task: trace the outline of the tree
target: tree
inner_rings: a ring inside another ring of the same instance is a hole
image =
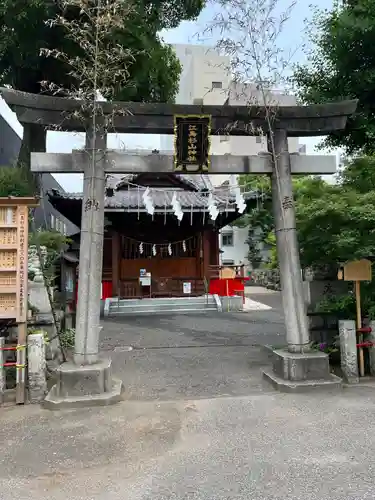
[[[365,156],[361,156],[345,162],[345,167],[339,175],[339,181],[342,186],[349,189],[353,189],[358,192],[363,194],[371,191],[375,191],[375,157]]]
[[[347,154],[360,153],[372,155],[375,151],[375,102],[373,98],[375,90],[375,54],[373,48],[375,36],[375,0],[363,0],[337,2],[332,10],[317,11],[310,27],[310,37],[314,47],[309,54],[308,64],[297,65],[294,75],[294,80],[299,90],[300,97],[304,103],[322,103],[347,98],[355,98],[359,99],[357,111],[354,116],[349,117],[345,130],[329,135],[323,144],[330,147],[343,147]]]
[[[0,167],[0,197],[6,197],[11,196],[24,197],[33,196],[34,192],[33,188],[30,184],[29,180],[23,169],[19,169],[11,167]]]
[[[307,193],[298,194],[297,215],[298,233],[300,238],[302,259],[306,265],[315,265],[319,263],[338,263],[354,259],[375,256],[375,232],[374,228],[375,212],[375,176],[373,170],[375,158],[371,157],[360,157],[346,163],[344,170],[339,177],[337,185],[321,185],[318,192],[315,187],[313,198]]]
[[[330,185],[317,176],[298,176],[293,178],[293,184],[296,203],[296,218],[301,260],[302,265],[306,267],[333,266],[346,261],[375,255],[375,232],[374,228],[375,212],[375,176],[373,168],[375,163],[374,157],[361,157],[346,163],[344,170],[339,177],[337,185]],[[242,218],[237,224],[243,227],[248,226],[250,231],[256,227],[261,229],[262,241],[272,246],[274,235],[274,228],[271,208],[269,202],[265,201]],[[268,200],[271,195],[267,176],[255,176],[253,181],[250,176],[243,176],[241,183],[251,183],[255,187],[263,184],[263,193]],[[272,265],[276,264],[275,255],[272,256]]]
[[[273,229],[274,225],[272,212],[271,191],[271,184],[268,175],[242,175],[239,179],[239,183],[245,191],[255,191],[259,193],[259,199],[257,205],[237,221],[233,224],[238,227],[248,227],[248,237],[246,241],[249,247],[248,252],[248,259],[254,269],[258,268],[261,264],[262,260],[259,249],[259,242],[270,243],[266,241]]]
[[[274,223],[272,211],[271,194],[271,183],[268,175],[244,175],[240,177],[240,184],[246,187],[246,190],[252,189],[256,191],[260,194],[260,201],[250,212],[242,217],[236,224],[239,227],[249,227],[249,242],[250,258],[255,241],[260,241],[267,244],[271,249],[271,267],[275,267],[277,264],[274,229]],[[329,185],[323,181],[320,177],[312,176],[294,176],[292,180],[296,202],[296,206],[297,226],[300,234],[300,228],[298,220],[299,206],[305,206],[309,207],[313,202],[321,197],[329,189]],[[305,244],[303,238],[300,237],[301,253],[303,257]],[[255,236],[254,228],[257,228],[258,234]],[[254,259],[257,260],[256,254]]]
[[[0,85],[9,85],[16,89],[37,94],[45,91],[40,82],[55,82],[59,88],[78,88],[80,83],[71,72],[68,64],[60,58],[45,57],[41,49],[67,54],[70,59],[83,57],[82,48],[77,41],[67,36],[63,25],[49,24],[50,20],[62,16],[79,23],[87,23],[87,18],[81,11],[82,6],[89,8],[99,4],[99,0],[72,1],[32,0],[0,0]],[[181,68],[178,60],[170,47],[164,43],[158,34],[162,29],[177,27],[181,21],[195,19],[205,5],[205,0],[132,0],[121,0],[122,7],[127,9],[128,14],[111,34],[113,43],[133,54],[132,64],[127,64],[128,76],[123,86],[117,86],[114,98],[120,100],[164,102],[172,101],[176,95]],[[24,138],[18,162],[28,165],[31,151],[45,151],[46,133],[43,127],[26,125],[24,129]],[[109,10],[114,3],[120,4],[118,0],[102,0],[101,5]]]
[[[375,233],[373,228],[375,195],[374,191],[365,194],[361,194],[353,190],[348,190],[340,186],[329,188],[328,186],[324,195],[311,199],[305,204],[301,199],[297,209],[297,221],[298,232],[301,248],[301,260],[307,266],[315,266],[325,264],[333,265],[347,261],[374,255],[375,251]]]

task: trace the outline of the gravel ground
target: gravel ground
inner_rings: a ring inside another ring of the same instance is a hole
[[[315,393],[307,395],[279,394],[261,383],[260,368],[269,362],[261,344],[284,342],[284,333],[279,294],[265,294],[262,298],[252,294],[251,299],[269,304],[272,310],[233,314],[210,314],[132,318],[103,322],[102,351],[112,357],[115,374],[123,380],[126,388],[125,401],[110,407],[50,412],[35,405],[0,409],[0,443],[2,458],[0,466],[0,500],[226,500],[230,499],[245,500],[363,500],[375,498],[374,470],[375,466],[375,400],[373,387],[350,388],[336,393]]]

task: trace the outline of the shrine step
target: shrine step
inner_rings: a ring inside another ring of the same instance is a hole
[[[118,301],[115,299],[107,299],[108,302],[105,308],[105,316],[113,316],[129,314],[170,313],[174,314],[179,313],[217,311],[217,306],[213,296],[204,296],[200,297],[189,297],[167,298],[124,299]]]

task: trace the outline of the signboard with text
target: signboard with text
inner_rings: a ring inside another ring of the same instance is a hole
[[[28,280],[28,211],[30,206],[36,206],[35,200],[31,198],[0,198],[0,318],[5,319],[14,319],[19,323],[25,323],[27,319],[28,307],[28,292],[27,288]]]
[[[209,171],[210,161],[210,147],[211,119],[211,115],[174,115],[174,165],[175,171],[205,173]]]

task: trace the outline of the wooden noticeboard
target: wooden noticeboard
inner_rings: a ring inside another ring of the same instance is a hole
[[[235,269],[226,267],[223,267],[219,272],[219,278],[222,279],[233,279],[237,276],[236,275]]]
[[[0,319],[14,319],[18,325],[18,329],[16,369],[16,403],[21,404],[25,403],[26,355],[27,329],[28,299],[28,243],[29,207],[34,207],[38,205],[34,198],[25,198],[9,197],[0,199]]]
[[[25,323],[27,319],[28,299],[27,285],[28,271],[28,208],[31,206],[37,206],[36,200],[32,198],[0,198],[0,319],[14,319],[19,323]]]
[[[344,265],[343,270],[343,277],[344,281],[372,281],[372,264],[370,260],[366,259],[362,259],[360,260],[348,262]]]

